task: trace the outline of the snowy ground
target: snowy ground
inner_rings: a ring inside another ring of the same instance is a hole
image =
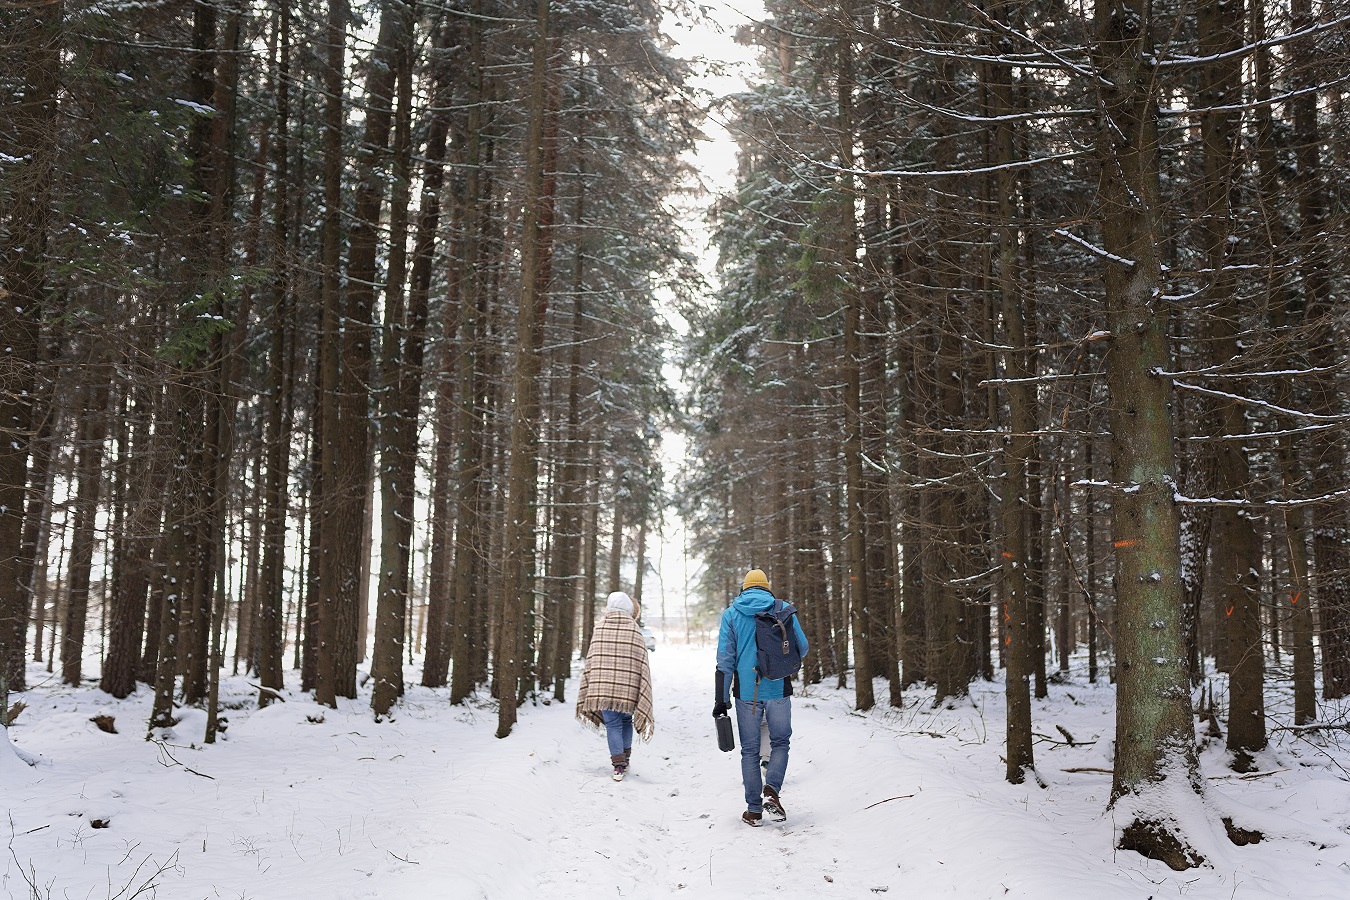
[[[1205,750],[1203,771],[1216,808],[1268,833],[1266,841],[1240,848],[1207,834],[1204,846],[1218,848],[1205,868],[1179,873],[1130,853],[1114,853],[1108,773],[1067,769],[1109,769],[1113,693],[1110,685],[1060,684],[1035,709],[1037,731],[1058,741],[1037,744],[1037,763],[1047,787],[1007,785],[1002,760],[1003,705],[999,685],[977,685],[971,704],[932,711],[919,690],[899,709],[853,714],[850,692],[816,685],[794,701],[794,740],[783,800],[790,818],[755,830],[742,826],[738,755],[718,752],[711,722],[712,649],[663,644],[653,656],[658,736],[635,749],[631,776],[612,782],[603,737],[575,722],[570,703],[524,708],[514,735],[497,741],[491,705],[450,708],[443,692],[413,687],[393,721],[375,724],[363,697],[333,711],[300,696],[258,712],[244,680],[226,681],[229,728],[221,743],[203,748],[204,714],[193,710],[159,743],[144,740],[150,693],[115,702],[91,686],[74,692],[34,666],[24,711],[9,733],[19,751],[42,758],[35,769],[20,765],[0,741],[0,809],[7,848],[0,866],[0,898],[341,898],[534,900],[541,898],[957,897],[972,898],[1326,898],[1350,896],[1350,745],[1282,732],[1260,761],[1263,777],[1240,779],[1224,770],[1221,747]],[[114,715],[119,734],[104,733],[89,721],[96,714]]]

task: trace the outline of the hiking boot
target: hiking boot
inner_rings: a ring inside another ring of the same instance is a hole
[[[614,754],[610,756],[613,769],[612,779],[617,782],[622,780],[626,773],[628,768],[627,758],[625,754]]]
[[[786,817],[786,813],[778,794],[777,790],[771,786],[766,785],[763,790],[763,804],[764,810],[770,814],[776,821],[785,821]]]
[[[622,781],[626,773],[627,767],[623,766],[615,766],[613,769],[612,779],[616,782]]]
[[[741,818],[742,822],[752,827],[760,827],[762,824],[762,813],[746,811],[744,811]]]

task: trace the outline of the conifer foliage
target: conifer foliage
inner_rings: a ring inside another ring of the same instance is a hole
[[[489,689],[501,700],[501,735],[509,733],[517,704],[546,691],[563,697],[584,618],[613,548],[630,556],[657,519],[663,490],[655,445],[675,406],[661,372],[671,339],[656,297],[688,295],[696,277],[668,202],[696,133],[685,70],[659,29],[663,6],[647,2],[335,0],[325,3],[224,0],[168,5],[45,0],[0,8],[0,218],[3,448],[0,452],[0,692],[22,689],[30,660],[125,697],[140,681],[155,689],[151,729],[171,724],[185,702],[209,710],[208,742],[218,730],[216,687],[222,670],[255,674],[262,705],[301,688],[329,706],[354,696],[367,671],[374,715],[395,715],[408,658],[425,653],[424,682],[450,686],[455,702]]]
[[[710,570],[709,597],[725,596],[733,560],[753,560],[817,629],[810,678],[853,676],[858,709],[870,708],[883,678],[894,706],[921,683],[936,704],[960,703],[971,681],[1007,669],[1007,780],[1035,778],[1032,701],[1082,647],[1090,677],[1116,681],[1118,705],[1113,792],[1120,845],[1185,869],[1204,860],[1200,836],[1184,833],[1182,807],[1200,804],[1194,712],[1223,728],[1233,769],[1250,771],[1274,717],[1287,726],[1317,721],[1316,684],[1327,699],[1346,695],[1346,342],[1345,68],[1348,7],[1343,2],[1187,0],[1069,4],[1033,0],[768,3],[768,20],[747,34],[760,50],[759,78],[727,104],[741,152],[737,189],[714,212],[722,284],[715,300],[690,311],[693,447],[679,492]],[[1293,680],[1294,709],[1266,707],[1270,680]]]

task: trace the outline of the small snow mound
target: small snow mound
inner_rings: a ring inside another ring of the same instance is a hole
[[[39,763],[40,758],[24,752],[10,742],[8,728],[0,727],[0,783],[7,785],[27,785],[38,781],[38,776],[34,768]]]

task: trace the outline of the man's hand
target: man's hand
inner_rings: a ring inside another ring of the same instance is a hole
[[[715,704],[713,710],[713,716],[716,717],[727,715],[728,710],[728,706],[725,702],[718,700]]]

